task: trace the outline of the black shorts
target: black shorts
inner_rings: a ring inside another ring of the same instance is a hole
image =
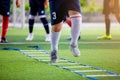
[[[45,0],[29,0],[30,6],[30,14],[35,16],[36,15],[38,14],[39,16],[44,15],[45,15],[45,11],[44,4]]]
[[[0,0],[0,14],[4,16],[10,16],[10,0]]]
[[[58,23],[64,20],[65,20],[66,16],[68,16],[68,11],[71,10],[79,12],[81,12],[80,7],[80,1],[78,0],[50,0],[50,8],[51,22],[52,26],[53,25]]]
[[[115,3],[113,8],[110,8],[109,4],[110,0],[104,0],[103,7],[103,14],[118,13],[119,11],[119,0],[114,0],[114,4]]]

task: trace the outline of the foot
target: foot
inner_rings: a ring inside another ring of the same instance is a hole
[[[104,35],[97,38],[99,40],[108,40],[112,39],[112,36],[110,35]]]
[[[47,33],[45,41],[50,42],[51,40],[51,36],[52,35],[48,34]]]
[[[66,40],[71,40],[72,38],[71,37],[67,37]],[[81,36],[79,36],[78,39],[79,41],[81,38]]]
[[[51,51],[51,55],[50,53],[51,57],[50,62],[54,62],[52,63],[58,62],[57,50],[55,50]]]
[[[72,45],[70,45],[70,49],[73,53],[73,56],[77,57],[80,56],[80,52],[78,46],[70,44]]]
[[[34,37],[33,33],[31,33],[27,36],[26,40],[31,41],[32,41]]]
[[[9,42],[5,39],[7,38],[1,38],[0,44],[1,43],[7,43]]]

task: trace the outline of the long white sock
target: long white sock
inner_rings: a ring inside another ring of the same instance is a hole
[[[51,31],[51,51],[56,50],[58,51],[58,45],[60,37],[60,33],[62,32],[57,32]]]
[[[71,44],[76,45],[77,45],[78,38],[80,34],[80,29],[82,22],[82,16],[79,14],[75,15],[70,16],[72,23],[71,36],[72,37]]]

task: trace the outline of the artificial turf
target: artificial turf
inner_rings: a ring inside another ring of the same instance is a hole
[[[45,34],[44,29],[39,29],[35,28],[34,31],[34,33],[35,37],[33,41],[29,41],[30,42],[38,42],[38,44],[28,44],[27,41],[25,41],[26,36],[28,35],[28,31],[25,27],[25,29],[18,29],[10,28],[8,32],[8,34],[7,38],[9,42],[9,43],[14,42],[26,42],[27,44],[0,44],[0,80],[43,80],[89,80],[89,79],[82,77],[74,73],[69,72],[69,71],[58,68],[59,67],[51,66],[49,65],[35,60],[25,56],[21,54],[17,51],[13,51],[11,50],[5,51],[1,49],[4,47],[11,47],[18,48],[22,50],[31,49],[35,49],[33,48],[28,48],[28,46],[40,46],[40,48],[49,52],[50,52],[50,43],[39,43],[41,42],[45,42]],[[68,41],[67,42],[66,37],[69,36],[69,28],[68,30],[66,29],[62,31],[60,42],[66,42],[64,43],[66,44],[62,43],[59,46],[59,50],[58,55],[62,57],[70,59],[80,63],[86,64],[100,68],[114,72],[120,74],[120,67],[119,69],[120,63],[120,36],[120,32],[118,27],[116,27],[112,28],[111,32],[113,37],[112,40],[101,40],[103,41],[96,40],[96,37],[104,32],[105,31],[101,28],[100,27],[98,32],[98,27],[94,28],[83,28],[82,30],[81,39],[79,42],[79,47],[81,51],[81,56],[77,58],[72,56],[72,54],[68,47],[70,41]],[[97,79],[104,80],[120,80],[120,77],[102,77]]]

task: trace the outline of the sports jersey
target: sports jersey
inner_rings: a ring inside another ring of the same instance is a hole
[[[10,14],[10,0],[0,0],[0,14],[4,16],[9,16]]]
[[[114,0],[114,4],[113,8],[110,8],[109,4],[110,2],[110,0],[104,0],[103,9],[103,14],[108,14],[112,12],[113,13],[115,13],[119,11],[119,0]]]
[[[37,15],[45,15],[45,11],[44,8],[45,10],[44,5],[45,0],[29,0],[30,6],[30,14],[35,16],[35,15],[39,14]]]
[[[80,7],[80,1],[78,0],[49,0],[50,6],[51,22],[52,26],[53,25],[58,23],[64,20],[65,20],[66,16],[68,15],[68,11],[71,10],[79,12],[81,12]]]

